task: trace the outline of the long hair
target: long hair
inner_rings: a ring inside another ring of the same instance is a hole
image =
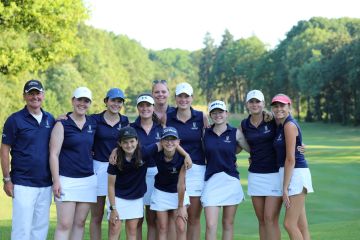
[[[125,157],[125,151],[120,147],[121,140],[118,140],[117,144],[117,148],[116,153],[117,151],[117,156],[116,165],[121,172],[124,168],[124,164],[126,160]],[[138,143],[133,155],[133,156],[135,159],[134,166],[137,168],[143,165],[143,163],[142,159],[140,142],[138,140]]]

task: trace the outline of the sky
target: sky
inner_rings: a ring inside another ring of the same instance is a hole
[[[85,4],[90,11],[90,18],[86,23],[91,26],[127,36],[137,41],[146,48],[156,50],[168,48],[178,48],[193,51],[204,47],[203,42],[205,34],[209,32],[214,40],[216,45],[220,44],[224,32],[227,28],[235,39],[245,38],[256,36],[270,48],[274,48],[281,40],[285,39],[286,33],[301,20],[308,20],[313,17],[339,18],[344,17],[360,18],[360,0],[354,0],[84,0]]]

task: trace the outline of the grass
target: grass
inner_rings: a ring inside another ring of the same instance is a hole
[[[348,127],[343,126],[318,123],[301,123],[303,134],[304,142],[307,146],[306,155],[312,175],[314,189],[315,193],[309,194],[306,201],[307,213],[311,235],[313,240],[334,239],[359,239],[360,231],[360,128]],[[251,204],[251,200],[248,196],[245,201],[238,208],[236,216],[234,231],[234,239],[254,240],[258,239],[257,228],[257,221]],[[0,197],[0,239],[10,239],[11,223],[11,201],[1,190]],[[241,182],[245,192],[247,188],[247,153],[241,153],[238,158],[239,167],[241,178]],[[54,204],[51,207],[51,226],[48,239],[53,239],[53,235],[56,222],[56,214]],[[204,215],[202,215],[202,234],[201,239],[204,239],[205,227]],[[102,238],[106,239],[107,224],[104,220],[103,225],[104,234]],[[289,239],[282,226],[282,239]],[[236,119],[232,119],[233,126],[238,126],[240,120]],[[221,226],[218,227],[218,238],[221,239]],[[89,239],[88,229],[87,228],[85,239]],[[145,236],[146,228],[144,225],[143,230]],[[125,239],[124,233],[121,239]]]

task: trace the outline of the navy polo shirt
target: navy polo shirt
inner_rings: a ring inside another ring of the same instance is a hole
[[[112,126],[107,123],[104,117],[105,110],[101,113],[97,114],[92,114],[91,117],[94,118],[97,124],[97,128],[95,134],[93,148],[94,155],[93,159],[102,162],[108,162],[111,152],[116,146],[117,142],[119,138],[119,132],[121,128],[129,125],[129,121],[127,116],[122,116],[124,115],[119,114],[120,119],[119,122]]]
[[[92,149],[95,134],[97,126],[95,120],[87,115],[86,117],[86,121],[82,129],[79,129],[75,123],[68,114],[67,119],[61,120],[61,122],[64,128],[64,138],[62,146],[59,157],[59,174],[63,176],[75,178],[87,177],[94,174],[93,170]]]
[[[295,158],[295,168],[307,168],[308,166],[303,154],[300,153],[297,149],[297,147],[302,145],[302,135],[301,130],[298,124],[295,119],[293,119],[291,115],[289,115],[284,122],[284,125],[280,124],[277,129],[275,138],[273,143],[275,148],[277,157],[277,161],[280,167],[284,167],[284,165],[286,157],[286,146],[284,130],[284,126],[287,122],[291,122],[295,124],[298,130],[298,136],[296,137]]]
[[[275,121],[266,122],[262,121],[258,127],[253,126],[250,121],[251,114],[247,119],[242,120],[241,125],[243,133],[250,147],[250,153],[251,163],[248,170],[253,173],[273,173],[278,172],[279,167],[278,167],[276,159],[276,154],[275,150],[273,146],[273,141],[275,137],[277,127]]]
[[[144,129],[143,129],[141,125],[141,120],[139,116],[135,121],[135,122],[130,124],[130,126],[134,128],[136,130],[138,137],[139,143],[140,141],[141,146],[147,146],[154,143],[159,142],[161,137],[162,127],[161,125],[154,122],[150,131],[148,135]],[[154,167],[156,166],[154,158],[151,154],[146,160],[148,168],[149,167]]]
[[[34,187],[47,187],[52,185],[52,180],[49,163],[49,142],[52,129],[55,123],[54,117],[50,113],[46,112],[41,109],[43,115],[40,124],[38,122],[30,113],[25,106],[23,109],[12,114],[6,121],[4,125],[2,137],[2,143],[10,146],[11,164],[11,170],[10,175],[13,183],[19,185]]]
[[[184,149],[190,156],[194,164],[201,165],[205,165],[205,157],[204,152],[202,146],[202,134],[204,125],[203,121],[203,112],[195,110],[191,108],[191,118],[187,121],[185,123],[177,119],[177,109],[168,113],[167,116],[167,121],[166,125],[176,128],[178,132],[180,140],[180,144]]]
[[[213,131],[214,125],[209,128],[205,129],[204,140],[203,139],[207,162],[205,174],[205,181],[207,181],[212,175],[220,172],[224,172],[231,176],[239,179],[239,172],[237,171],[236,160],[236,151],[238,144],[236,140],[236,133],[237,129],[227,125],[227,129],[219,136]]]
[[[120,198],[129,200],[136,199],[143,197],[147,190],[146,182],[145,180],[147,169],[147,162],[143,159],[148,159],[149,155],[154,155],[158,152],[158,148],[156,144],[152,144],[141,148],[142,156],[143,158],[142,165],[138,167],[135,166],[135,157],[129,162],[125,160],[123,169],[120,171],[116,165],[109,164],[107,172],[111,175],[116,175],[115,186],[115,196]]]

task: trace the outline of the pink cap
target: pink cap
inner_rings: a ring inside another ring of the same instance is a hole
[[[272,98],[271,105],[272,105],[277,102],[279,102],[285,104],[291,104],[291,100],[288,96],[281,94],[282,95],[277,95]]]

